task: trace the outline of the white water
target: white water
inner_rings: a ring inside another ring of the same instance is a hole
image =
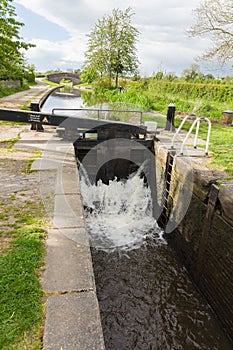
[[[83,168],[80,170],[81,184],[81,190],[83,199],[83,203],[87,214],[86,220],[91,246],[104,251],[121,250],[130,250],[138,248],[145,243],[148,237],[153,238],[156,243],[161,244],[166,242],[162,237],[163,232],[161,231],[152,215],[152,204],[150,187],[145,186],[143,179],[140,176],[141,170],[133,175],[127,180],[117,182],[117,180],[110,181],[109,185],[105,185],[101,180],[95,185],[91,185]]]

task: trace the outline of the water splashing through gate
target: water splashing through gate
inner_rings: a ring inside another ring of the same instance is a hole
[[[100,179],[96,185],[91,184],[85,171],[82,165],[80,165],[80,177],[81,189],[86,215],[86,219],[90,240],[91,246],[104,251],[112,251],[117,249],[124,250],[130,250],[138,248],[144,244],[147,238],[153,237],[157,244],[166,243],[162,236],[162,232],[152,214],[152,206],[151,191],[149,186],[145,185],[142,174],[143,166],[135,173],[129,176],[127,180],[118,181],[115,179],[109,182],[109,185],[104,184]]]

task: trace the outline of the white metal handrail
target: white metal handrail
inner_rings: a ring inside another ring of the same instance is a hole
[[[194,141],[194,146],[195,150],[197,148],[197,144],[199,131],[200,124],[202,120],[206,120],[208,123],[208,131],[207,135],[205,151],[205,155],[208,155],[209,146],[211,129],[211,122],[208,118],[204,117],[196,117],[196,118],[192,124],[182,143],[180,151],[180,155],[184,155],[183,154],[184,147],[191,133],[195,126],[196,124],[196,131]],[[174,149],[174,143],[181,129],[185,122],[189,117],[190,116],[186,116],[181,123],[179,127],[175,133],[172,139],[172,141],[171,148]]]

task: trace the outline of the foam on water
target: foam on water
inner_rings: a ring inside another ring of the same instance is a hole
[[[128,180],[120,181],[114,180],[109,182],[109,185],[104,184],[100,179],[96,185],[91,184],[83,167],[80,172],[81,184],[81,189],[86,215],[86,219],[91,246],[106,251],[119,249],[122,250],[129,250],[138,248],[145,243],[148,237],[153,237],[156,243],[161,244],[166,242],[162,237],[163,232],[158,226],[156,221],[152,215],[152,204],[150,188],[144,184],[144,179],[140,176],[141,170],[130,176]]]

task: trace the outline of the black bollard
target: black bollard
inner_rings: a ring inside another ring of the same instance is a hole
[[[31,130],[35,130],[39,132],[43,132],[44,130],[43,125],[39,123],[35,122],[32,122],[31,125]],[[40,112],[39,103],[33,103],[33,101],[30,105],[30,110],[33,111]]]
[[[167,116],[166,124],[165,129],[166,130],[171,131],[175,131],[174,122],[175,112],[176,108],[175,104],[172,103],[168,105]]]

